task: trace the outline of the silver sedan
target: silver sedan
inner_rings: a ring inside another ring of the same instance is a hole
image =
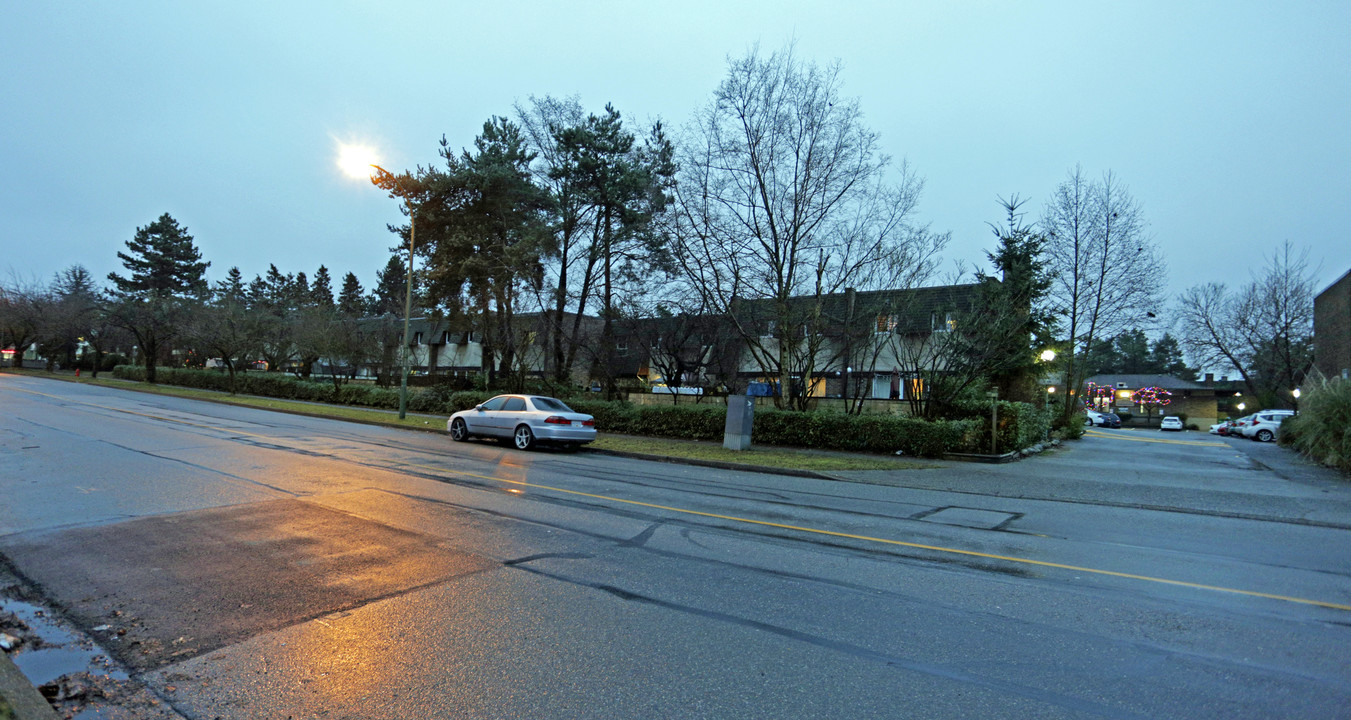
[[[456,412],[448,419],[447,429],[453,441],[463,441],[476,436],[511,440],[517,449],[526,450],[539,443],[577,446],[594,441],[597,435],[593,416],[576,412],[556,398],[530,395],[498,395],[472,409]]]

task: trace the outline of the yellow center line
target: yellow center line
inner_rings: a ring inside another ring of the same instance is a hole
[[[805,533],[930,551],[1112,577],[1275,600],[1346,611],[1351,611],[1351,605],[1177,580],[1052,562],[1014,556],[1003,555],[820,529],[650,503],[517,480],[421,464],[395,462],[391,465],[495,482],[682,514]],[[270,439],[262,435],[69,399],[34,391],[12,388],[18,391],[138,416],[223,432]],[[1179,442],[1156,440],[1155,442]]]
[[[1085,435],[1097,438],[1105,438],[1117,440],[1194,446],[1213,447],[1229,447],[1225,443],[1209,441],[1195,441],[1158,438],[1133,437],[1123,434],[1106,433],[1093,430],[1085,430]]]

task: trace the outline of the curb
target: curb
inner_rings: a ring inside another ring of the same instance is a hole
[[[9,657],[7,653],[0,651],[0,718],[14,718],[14,720],[58,720],[59,716],[47,701]]]
[[[1020,452],[1015,451],[998,455],[965,453],[946,453],[942,456],[942,460],[969,462],[991,464],[1000,464],[1012,462],[1023,457]]]

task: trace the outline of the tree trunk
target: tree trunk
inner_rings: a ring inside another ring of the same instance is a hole
[[[142,342],[142,349],[144,356],[143,360],[146,368],[146,382],[153,384],[156,383],[156,364],[158,353],[158,342],[151,341],[150,343]]]

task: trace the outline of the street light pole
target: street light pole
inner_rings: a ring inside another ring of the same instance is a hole
[[[415,222],[413,206],[405,198],[405,202],[409,209],[410,229],[408,263],[408,270],[405,283],[406,287],[402,349],[403,361],[402,365],[398,416],[400,420],[405,419],[407,404],[407,381],[410,370],[409,363],[409,330],[411,310],[411,298],[413,278],[414,249],[415,235]]]
[[[401,345],[401,379],[400,383],[398,419],[405,419],[407,404],[407,381],[410,370],[409,345],[409,336],[414,259],[415,235],[415,209],[406,192],[399,192],[397,178],[379,165],[372,164],[369,166],[378,171],[380,177],[371,176],[372,183],[390,190],[392,196],[397,194],[403,199],[408,210],[410,225],[407,275],[405,280],[406,292],[404,312],[403,335]]]

